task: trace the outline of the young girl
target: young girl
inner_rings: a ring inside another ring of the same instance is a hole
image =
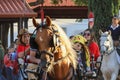
[[[79,67],[78,65],[78,70],[82,67],[83,67],[85,72],[87,71],[87,72],[91,71],[90,68],[90,57],[88,49],[86,45],[86,40],[83,36],[79,35],[75,35],[77,36],[74,36],[73,41],[73,47],[76,52],[77,52],[78,58],[78,63]]]

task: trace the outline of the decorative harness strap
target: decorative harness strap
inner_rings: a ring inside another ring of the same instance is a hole
[[[112,48],[112,49],[105,52],[106,53],[108,54],[106,55],[110,55],[115,49],[116,48]]]

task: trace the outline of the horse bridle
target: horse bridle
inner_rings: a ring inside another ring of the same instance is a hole
[[[60,38],[59,40],[59,45],[55,45],[51,47],[53,49],[51,51],[43,50],[41,51],[40,49],[39,51],[41,55],[44,54],[46,54],[50,56],[51,61],[49,62],[45,61],[46,60],[41,60],[41,62],[39,66],[43,67],[44,66],[48,68],[51,64],[51,62],[53,60],[54,56],[57,52],[56,53],[56,48],[60,48],[61,47],[60,42],[61,44]],[[51,28],[47,27],[44,27],[44,29],[48,29],[52,31],[54,36],[58,37],[59,38],[60,36],[58,33],[58,29],[57,31],[54,27],[53,29],[54,25],[53,23],[51,26]],[[60,62],[68,56],[69,54],[61,58],[56,61],[53,61],[52,63],[54,65],[58,64]],[[42,27],[40,26],[35,30],[37,30]],[[45,24],[44,26],[46,26]],[[50,46],[50,45],[49,44],[49,46]]]
[[[106,49],[108,50],[104,52],[101,51],[102,55],[109,55],[115,50],[114,48],[110,50]],[[105,54],[105,53],[106,53],[107,54]]]
[[[103,44],[102,43],[101,48],[102,46],[106,47],[107,50],[105,52],[101,51],[102,55],[109,55],[114,51],[114,48],[113,48],[109,50],[109,47],[107,47]],[[104,36],[104,35],[103,34],[103,36]],[[105,35],[105,37],[106,37],[106,36]],[[106,53],[107,54],[105,54],[105,53]]]
[[[42,69],[42,67],[46,67],[48,69],[48,68],[51,64],[51,60],[52,62],[52,64],[53,66],[57,64],[70,55],[68,54],[65,56],[61,58],[60,58],[56,61],[52,60],[54,59],[54,55],[58,52],[56,52],[56,48],[60,48],[61,47],[60,42],[62,41],[59,41],[59,45],[56,45],[52,46],[52,50],[51,51],[41,50],[43,51],[39,50],[39,52],[42,56],[42,54],[46,54],[50,56],[50,61],[48,62],[45,60],[41,59],[41,62],[38,66],[36,74],[40,74],[41,70],[43,70],[45,73],[46,71],[46,76],[44,77],[47,77],[47,74],[48,70],[44,70]],[[56,34],[58,33],[58,30],[57,30],[52,27],[53,28],[46,27],[43,29],[48,29],[52,31],[54,36],[58,37],[58,39],[60,35]],[[46,26],[46,24],[41,24],[43,25],[40,25],[34,30],[33,35],[34,33],[34,32],[38,30],[40,28],[42,28],[42,26]],[[74,69],[70,68],[69,73],[62,79],[66,80],[69,76],[71,70],[72,70]],[[53,24],[50,26],[55,26]],[[60,39],[59,38],[59,40],[60,40]]]

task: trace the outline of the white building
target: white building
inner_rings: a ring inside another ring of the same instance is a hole
[[[77,34],[83,31],[88,28],[88,19],[83,19],[83,21],[81,22],[76,22],[76,19],[55,19],[53,22],[57,24],[64,29],[64,30],[68,36]],[[30,33],[31,32],[36,28],[33,27],[32,20],[29,20],[29,25],[28,23],[29,29]],[[39,20],[36,21],[40,22],[40,18]]]
[[[57,24],[61,27],[63,28],[66,33],[68,37],[72,35],[75,35],[80,33],[86,29],[88,28],[88,20],[87,19],[83,19],[83,21],[81,22],[76,22],[76,19],[56,19],[52,21]],[[28,29],[31,33],[35,30],[35,27],[34,27],[31,19],[29,19],[28,26],[29,26]],[[14,30],[14,41],[17,37],[17,31],[18,33],[17,29],[18,30],[17,28],[17,24],[13,24],[16,26]],[[41,20],[39,19],[36,20],[39,22],[41,22]],[[9,39],[8,41],[10,41],[10,33],[9,36],[8,40]],[[10,44],[10,42],[8,42],[8,47]]]

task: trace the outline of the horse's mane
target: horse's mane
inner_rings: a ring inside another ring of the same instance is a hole
[[[77,55],[76,55],[76,52],[73,49],[70,41],[65,32],[63,31],[63,29],[60,27],[57,24],[53,23],[58,30],[58,32],[60,36],[60,39],[63,45],[64,45],[66,50],[64,50],[62,49],[62,53],[64,53],[63,55],[68,55],[68,57],[70,59],[70,62],[73,67],[74,68],[76,69],[77,66]],[[69,54],[69,55],[68,55]]]

